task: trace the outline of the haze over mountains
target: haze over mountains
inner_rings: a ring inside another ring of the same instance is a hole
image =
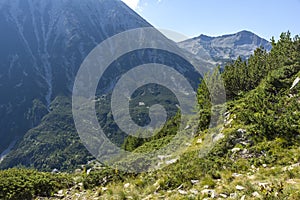
[[[0,94],[2,94],[0,101],[0,154],[12,146],[18,140],[14,150],[4,160],[4,167],[10,167],[20,164],[48,170],[53,168],[59,163],[63,169],[67,169],[69,165],[79,164],[78,161],[85,162],[89,155],[80,142],[75,129],[71,113],[70,98],[75,76],[82,62],[91,50],[104,40],[114,35],[130,29],[145,27],[150,27],[151,25],[130,9],[122,2],[118,0],[42,0],[0,0],[0,28],[5,31],[0,31]],[[243,31],[236,34],[217,37],[202,36],[179,43],[179,46],[187,50],[201,59],[206,67],[212,67],[218,64],[222,64],[239,56],[245,59],[249,57],[257,47],[263,46],[267,51],[271,48],[270,43],[247,31]],[[140,64],[153,61],[150,56],[151,52],[137,52],[139,62],[126,59],[125,64]],[[185,66],[184,67],[191,80],[196,84],[199,77],[194,71]],[[170,59],[170,55],[163,54],[159,62]],[[76,158],[75,152],[81,152]]]

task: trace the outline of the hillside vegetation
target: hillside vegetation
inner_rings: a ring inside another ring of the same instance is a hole
[[[257,49],[254,54],[246,62],[239,58],[234,62],[226,66],[220,78],[216,73],[208,74],[205,78],[206,82],[201,83],[198,90],[199,111],[200,115],[199,122],[200,126],[192,127],[188,130],[197,130],[193,141],[182,155],[172,164],[158,171],[138,174],[127,173],[105,167],[95,161],[88,164],[70,174],[51,174],[23,169],[12,169],[1,171],[0,182],[0,199],[18,199],[24,190],[28,196],[23,195],[21,199],[30,199],[34,196],[38,199],[46,199],[52,195],[52,199],[196,199],[213,198],[252,199],[300,199],[300,82],[300,40],[298,36],[291,38],[290,33],[283,33],[278,41],[272,41],[273,49],[269,52],[263,49]],[[144,140],[130,137],[126,139],[123,147],[128,150],[136,152],[146,152],[158,148],[167,143],[177,131],[178,118],[176,114],[157,135],[150,140]],[[228,99],[226,105],[227,109],[224,115],[224,123],[212,129],[208,129],[212,106],[210,100],[211,96],[207,88],[214,86],[214,91],[218,91],[218,85],[222,79],[224,83]],[[215,137],[220,138],[211,145]]]

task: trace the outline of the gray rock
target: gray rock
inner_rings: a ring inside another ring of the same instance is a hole
[[[253,197],[260,198],[262,196],[257,192],[253,192],[252,195]]]
[[[231,151],[231,152],[236,153],[242,150],[239,148],[233,148]]]
[[[291,88],[290,87],[291,90],[296,87],[296,85],[300,82],[300,78],[298,76],[294,81]]]
[[[139,106],[145,106],[145,103],[143,102],[139,102]]]
[[[228,196],[228,195],[221,193],[223,194],[218,195],[223,198],[227,198]]]
[[[242,174],[234,173],[233,172],[232,177],[239,177],[244,176]]]
[[[242,191],[240,190],[245,190],[245,187],[238,185],[236,187],[237,190]]]
[[[53,169],[51,173],[55,174],[59,173],[59,170],[57,169]]]
[[[270,183],[260,182],[258,183],[259,187],[266,188],[267,188],[267,187],[269,184]]]
[[[237,132],[241,134],[245,134],[247,131],[244,129],[238,129]]]
[[[179,189],[178,192],[182,195],[187,195],[189,193],[183,190]]]
[[[178,160],[178,158],[176,158],[165,162],[167,165],[176,163]]]
[[[192,185],[193,184],[195,184],[199,183],[199,180],[191,180]]]
[[[187,125],[184,130],[187,130],[191,128],[191,126],[189,125]]]
[[[200,137],[200,139],[198,139],[196,143],[199,144],[203,143],[203,141]]]
[[[265,168],[267,168],[267,164],[265,164],[261,165]]]
[[[221,133],[219,134],[218,134],[214,136],[213,137],[213,141],[214,143],[220,140],[221,139],[222,139],[226,136],[222,133]]]

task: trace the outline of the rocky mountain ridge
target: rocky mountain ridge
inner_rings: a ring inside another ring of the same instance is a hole
[[[271,48],[271,43],[264,39],[249,31],[244,30],[234,34],[230,34],[216,37],[214,37],[203,35],[178,43],[180,47],[185,49],[194,55],[200,58],[211,62],[212,64],[224,66],[228,60],[229,61],[235,60],[239,57],[245,60],[249,58],[254,52],[257,48],[262,47],[268,51],[270,51],[272,47]]]

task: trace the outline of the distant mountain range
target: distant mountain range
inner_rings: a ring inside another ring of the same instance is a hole
[[[224,65],[228,61],[234,60],[240,57],[245,60],[249,58],[253,53],[256,48],[262,47],[268,51],[272,49],[271,43],[264,39],[251,32],[247,31],[242,31],[237,33],[215,37],[205,36],[207,35],[201,35],[197,37],[178,43],[180,47],[185,49],[194,55],[201,59],[208,61],[214,65]]]

